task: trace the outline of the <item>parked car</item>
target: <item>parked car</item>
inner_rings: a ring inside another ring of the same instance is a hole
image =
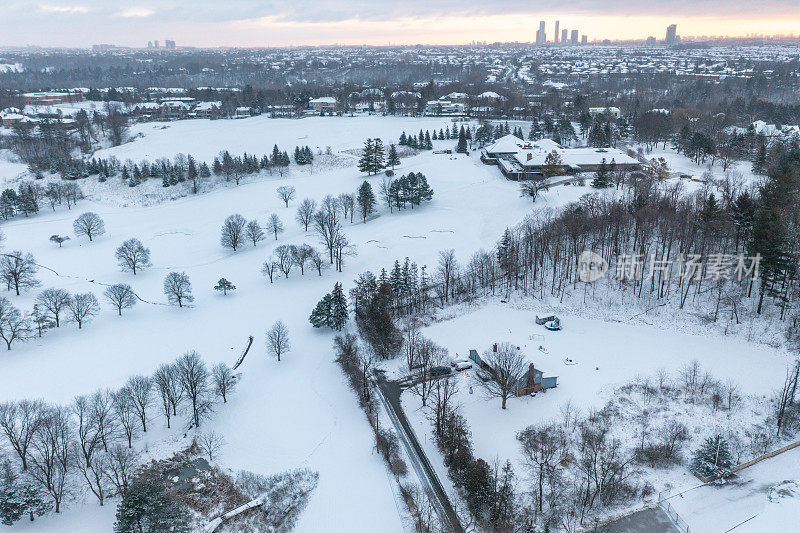
[[[430,373],[432,377],[440,377],[445,376],[451,374],[451,369],[446,366],[436,366],[431,368]]]
[[[456,371],[461,371],[466,370],[470,368],[472,368],[472,364],[470,361],[466,361],[462,360],[463,361],[457,361],[453,363],[453,367],[454,367]]]

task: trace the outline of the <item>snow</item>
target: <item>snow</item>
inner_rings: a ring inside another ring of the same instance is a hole
[[[295,206],[302,199],[353,191],[367,178],[377,195],[381,176],[367,177],[356,171],[354,155],[368,136],[395,143],[400,134],[447,127],[449,122],[440,118],[319,117],[290,120],[261,116],[243,120],[197,120],[134,125],[131,142],[97,152],[95,156],[148,161],[185,152],[209,163],[221,150],[262,155],[276,145],[290,152],[297,144],[324,151],[330,145],[338,164],[319,164],[312,170],[293,165],[287,176],[263,174],[192,197],[184,189],[149,182],[133,189],[112,180],[100,185],[94,177],[79,183],[91,197],[69,211],[63,208],[3,223],[4,249],[30,251],[39,263],[56,271],[39,270],[42,287],[60,286],[74,293],[92,291],[101,297],[104,284],[125,282],[147,301],[119,316],[105,303],[100,315],[80,331],[71,323],[0,356],[0,401],[33,396],[60,403],[102,387],[119,387],[132,373],[150,374],[159,365],[195,348],[209,364],[236,361],[250,334],[257,340],[241,367],[243,378],[232,398],[206,424],[227,440],[219,462],[223,467],[267,474],[303,467],[319,472],[319,484],[297,525],[297,531],[402,531],[393,479],[374,450],[370,429],[332,356],[332,333],[311,329],[307,318],[316,301],[338,281],[348,290],[357,274],[369,269],[375,272],[406,256],[432,270],[440,250],[454,248],[459,261],[466,261],[478,248],[491,246],[506,229],[532,211],[533,203],[519,195],[518,184],[505,180],[494,166],[482,165],[477,155],[424,153],[403,159],[395,174],[423,171],[435,192],[432,203],[413,210],[391,213],[383,206],[369,223],[346,223],[345,232],[359,253],[345,262],[345,272],[308,273],[269,283],[258,270],[276,244],[317,244],[317,238],[294,223]],[[783,376],[785,357],[774,349],[719,335],[693,335],[681,329],[600,320],[583,311],[561,314],[564,331],[550,334],[532,324],[535,309],[492,302],[481,308],[452,310],[464,316],[431,325],[424,333],[463,358],[470,347],[482,350],[498,340],[520,344],[546,374],[559,376],[559,388],[533,398],[512,399],[504,412],[496,400],[486,401],[464,384],[458,398],[472,428],[478,457],[519,458],[515,433],[529,424],[556,416],[560,404],[569,398],[583,406],[599,405],[609,387],[661,367],[673,370],[696,357],[719,378],[746,376],[751,393],[766,394],[776,376]],[[275,211],[287,227],[281,237],[232,252],[219,245],[219,229],[226,216],[236,213],[263,221]],[[114,504],[101,509],[93,501],[78,499],[60,516],[49,516],[20,527],[31,531],[91,531],[111,529]],[[116,246],[134,236],[151,249],[153,267],[135,275],[120,272],[112,255]],[[75,237],[58,249],[47,240],[51,234],[71,234],[72,220],[85,211],[96,211],[104,220],[108,232],[91,243]],[[191,308],[167,307],[161,288],[165,274],[184,270],[192,280],[196,300]],[[292,349],[280,363],[265,355],[264,331],[279,318],[288,326]],[[183,430],[156,428],[137,444],[155,457],[181,445]],[[552,188],[537,199],[536,207],[559,206],[593,190],[585,186]],[[25,167],[0,154],[0,186],[13,186]],[[286,209],[274,191],[280,185],[295,186],[298,198]],[[405,398],[421,440],[431,427]],[[212,289],[223,275],[239,288],[225,297]],[[37,290],[10,299],[21,309],[31,309]],[[452,148],[456,141],[434,141],[434,148]],[[430,457],[437,470],[443,468],[440,456]],[[530,334],[546,334],[544,341],[529,339]],[[549,356],[537,350],[539,343],[547,347]],[[566,355],[579,364],[564,365]],[[429,454],[436,449],[427,437]],[[160,415],[152,425],[163,425]]]
[[[672,498],[668,501],[689,525],[691,531],[703,532],[726,531],[743,522],[735,531],[746,533],[759,533],[769,531],[794,531],[797,527],[797,519],[800,514],[800,448],[796,448],[760,463],[742,471],[728,483],[722,486],[705,486]]]
[[[119,387],[132,373],[151,373],[162,362],[171,361],[189,349],[196,349],[210,365],[221,360],[233,365],[251,334],[257,339],[241,368],[243,379],[229,404],[218,405],[210,426],[228,442],[219,461],[224,467],[268,474],[304,466],[320,473],[319,484],[297,526],[297,531],[401,531],[391,478],[374,450],[370,430],[332,355],[330,333],[311,329],[307,317],[316,301],[339,280],[348,288],[356,275],[367,269],[377,270],[406,255],[432,267],[440,250],[453,247],[463,261],[475,250],[495,241],[505,228],[521,219],[532,208],[530,201],[520,197],[517,184],[505,180],[494,167],[484,165],[474,156],[425,153],[404,160],[396,172],[423,171],[435,192],[433,202],[421,208],[391,214],[381,206],[380,215],[366,224],[346,223],[345,232],[360,254],[345,263],[345,273],[293,274],[270,285],[258,270],[276,244],[317,244],[317,237],[304,233],[293,220],[297,202],[306,196],[321,200],[326,193],[352,192],[365,178],[353,166],[309,174],[293,167],[291,176],[264,176],[241,185],[151,206],[121,207],[114,201],[84,200],[75,207],[11,220],[3,225],[6,249],[31,251],[39,263],[59,273],[39,270],[42,288],[57,286],[75,292],[95,291],[104,306],[100,315],[80,331],[71,323],[0,356],[0,400],[40,396],[51,402],[65,402],[101,387]],[[446,125],[439,119],[322,118],[287,121],[258,117],[245,121],[183,121],[165,128],[151,123],[135,127],[147,135],[98,155],[152,159],[185,151],[207,159],[224,149],[264,153],[275,143],[287,150],[300,143],[349,150],[359,148],[368,135],[394,140],[401,133]],[[234,253],[219,246],[219,229],[226,215],[237,213],[264,221],[271,212],[278,213],[287,229],[277,242],[269,240]],[[119,272],[112,252],[129,237],[137,237],[152,250],[153,267],[135,275]],[[74,238],[59,249],[47,241],[51,234],[71,234],[72,220],[85,211],[96,211],[105,221],[107,233],[93,242]],[[193,307],[180,309],[163,305],[162,280],[169,271],[185,271],[191,278],[196,299]],[[103,283],[128,282],[141,297],[155,304],[140,303],[120,317],[102,299]],[[265,355],[265,330],[278,318],[288,325],[293,350],[279,363]],[[85,513],[96,503],[69,502],[74,512],[34,523],[87,532]],[[586,188],[556,189],[538,201],[555,205],[577,198]],[[274,191],[280,184],[297,187],[297,199],[286,210]],[[211,288],[222,275],[239,288],[225,297]],[[37,290],[10,299],[18,308],[31,309]],[[162,435],[156,430],[138,443],[156,453]],[[163,433],[180,439],[182,428]],[[376,192],[381,177],[370,177]],[[154,427],[164,420],[154,412]]]

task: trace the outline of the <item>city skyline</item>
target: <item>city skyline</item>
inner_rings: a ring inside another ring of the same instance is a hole
[[[725,12],[714,8],[721,2],[705,2],[703,6],[690,5],[681,0],[674,0],[644,8],[637,4],[626,11],[619,7],[606,8],[593,0],[562,6],[554,3],[547,12],[540,12],[513,0],[487,5],[468,2],[456,14],[413,0],[400,18],[392,18],[384,10],[376,11],[384,2],[363,3],[359,0],[334,4],[326,2],[305,6],[277,1],[267,4],[253,0],[241,1],[221,8],[209,2],[180,0],[152,3],[124,4],[95,0],[43,3],[31,8],[27,1],[11,0],[0,10],[15,22],[0,35],[0,46],[38,45],[43,46],[86,47],[101,41],[128,47],[142,47],[156,36],[173,39],[182,45],[204,47],[225,46],[358,45],[463,44],[475,41],[500,42],[535,42],[539,21],[546,20],[546,43],[561,39],[563,29],[576,30],[590,40],[644,40],[651,35],[663,41],[668,25],[677,24],[681,37],[712,36],[788,35],[799,33],[800,17],[789,0],[772,0],[756,7],[745,4],[727,4]],[[553,33],[558,20],[558,36]]]

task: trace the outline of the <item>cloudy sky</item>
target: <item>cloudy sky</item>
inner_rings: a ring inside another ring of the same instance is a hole
[[[149,40],[175,39],[179,44],[199,46],[269,46],[334,44],[446,44],[479,41],[532,41],[540,20],[547,20],[547,39],[552,40],[553,21],[561,19],[561,28],[578,29],[591,38],[643,38],[652,34],[662,39],[667,24],[676,22],[681,35],[800,34],[800,0],[573,0],[320,0],[41,0],[0,0],[0,20],[4,21],[0,35],[0,45],[88,46],[94,43],[109,43],[128,46],[142,46]]]

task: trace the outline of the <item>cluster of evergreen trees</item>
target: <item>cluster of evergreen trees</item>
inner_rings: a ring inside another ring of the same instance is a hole
[[[376,174],[389,167],[393,169],[400,164],[399,156],[394,144],[390,144],[387,154],[381,138],[370,139],[369,137],[365,142],[361,157],[357,166],[361,172],[365,172],[369,175]]]
[[[27,217],[38,212],[42,204],[48,203],[55,211],[55,206],[66,203],[69,208],[84,196],[80,188],[75,182],[50,182],[45,186],[35,181],[23,181],[18,185],[17,190],[6,188],[0,195],[0,218],[7,220],[21,214]]]
[[[308,146],[302,147],[296,146],[294,152],[294,159],[296,164],[301,165],[305,165],[313,163],[314,155],[312,151]]]
[[[348,317],[347,301],[342,289],[341,283],[337,282],[332,291],[324,296],[318,303],[313,310],[309,319],[313,327],[317,328],[326,327],[341,331],[347,321]]]
[[[396,179],[392,179],[389,184],[388,189],[387,201],[391,207],[399,209],[404,209],[408,203],[413,210],[414,205],[418,206],[424,201],[431,201],[434,191],[429,185],[425,176],[421,173],[410,172]]]
[[[408,146],[415,149],[424,150],[429,150],[433,149],[432,140],[442,140],[459,139],[464,136],[467,140],[472,140],[472,133],[469,127],[465,128],[462,124],[460,130],[454,122],[452,129],[446,128],[441,128],[438,132],[434,129],[432,135],[430,130],[420,130],[418,134],[407,135],[404,130],[400,136],[398,144],[404,146]]]

